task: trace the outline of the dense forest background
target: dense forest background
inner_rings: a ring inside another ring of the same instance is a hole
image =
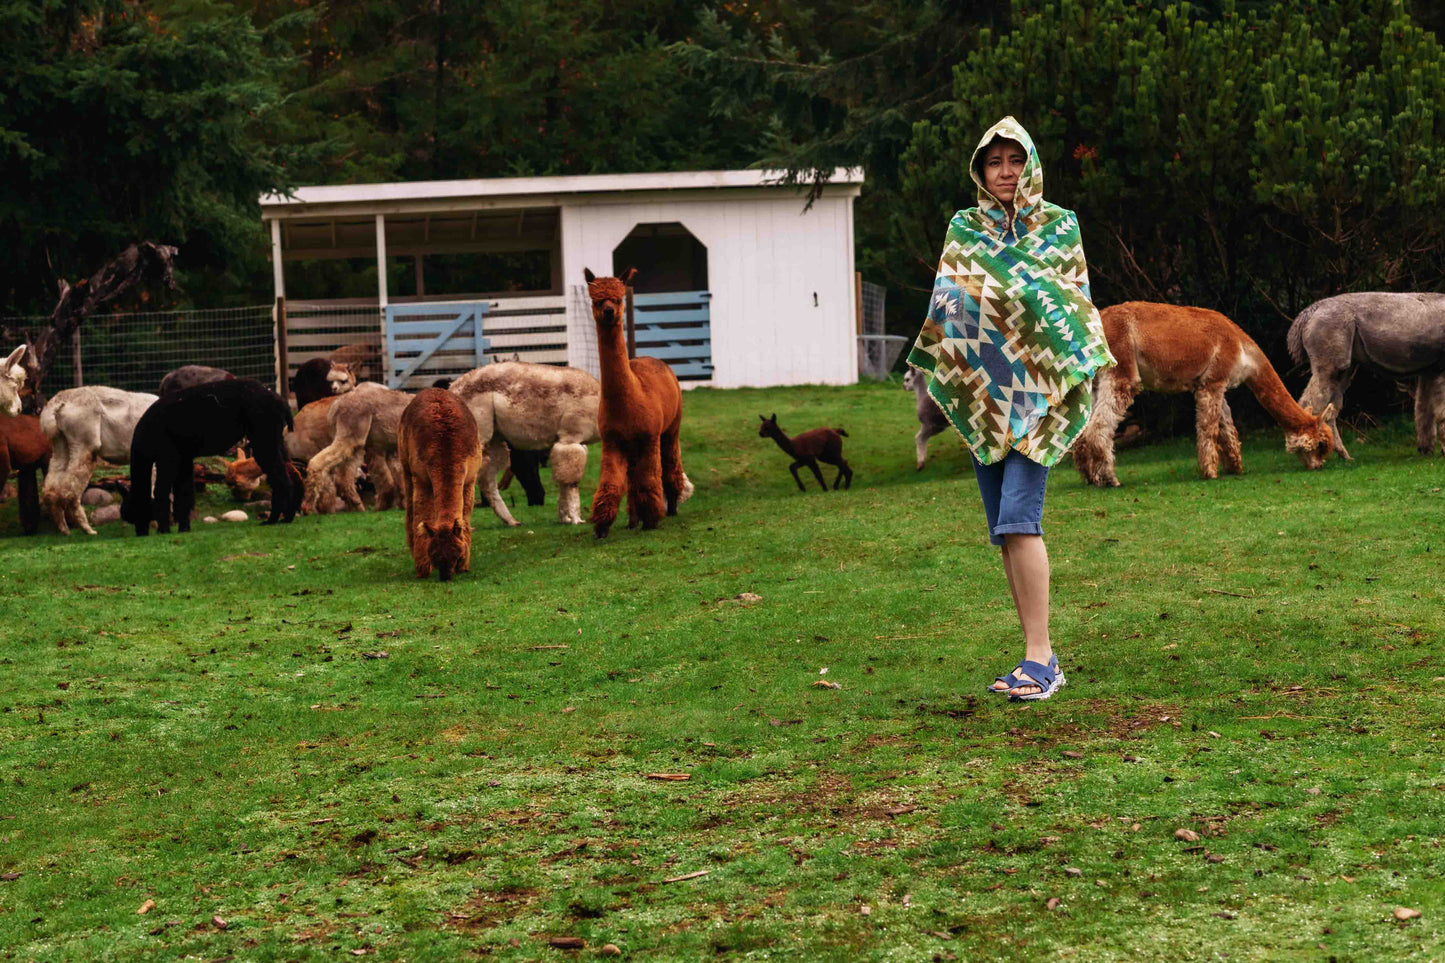
[[[84,277],[134,239],[178,244],[178,298],[205,307],[267,301],[270,278],[256,195],[316,183],[765,166],[785,168],[803,184],[833,166],[863,164],[869,179],[857,208],[859,270],[889,290],[890,330],[916,331],[948,217],[974,201],[965,166],[979,134],[1005,112],[1019,117],[1040,147],[1049,199],[1079,211],[1098,303],[1149,298],[1221,309],[1250,331],[1283,369],[1287,321],[1310,301],[1347,290],[1445,287],[1445,53],[1437,39],[1445,14],[1426,0],[1165,3],[1116,0],[738,0],[711,4],[660,0],[0,0],[0,158],[1,314],[49,313],[59,279]],[[1371,405],[1398,404],[1394,386],[1376,384]]]

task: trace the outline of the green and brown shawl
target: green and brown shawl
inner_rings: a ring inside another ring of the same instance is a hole
[[[1097,310],[1090,300],[1087,270],[1076,214],[1043,200],[1043,171],[1031,138],[1014,117],[1006,117],[983,135],[969,168],[978,190],[978,207],[958,212],[950,222],[927,318],[907,361],[928,377],[928,392],[980,462],[990,465],[1015,449],[1041,465],[1053,466],[1069,449],[1086,424],[1092,407],[1092,376],[1113,363]],[[1014,217],[985,188],[975,162],[997,135],[1019,142],[1028,156],[1017,188]]]

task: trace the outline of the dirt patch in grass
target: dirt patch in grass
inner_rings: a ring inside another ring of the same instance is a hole
[[[531,889],[509,889],[500,891],[475,891],[465,903],[443,915],[443,927],[472,931],[490,929],[515,919],[537,902],[539,897],[538,891]]]

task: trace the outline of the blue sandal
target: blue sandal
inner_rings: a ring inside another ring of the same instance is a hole
[[[1035,693],[1016,695],[1010,695],[1010,701],[1034,701],[1047,699],[1066,684],[1065,675],[1059,667],[1055,655],[1048,665],[1026,660],[1019,667],[1028,677],[1021,680],[1019,686],[1037,686],[1041,691]]]
[[[996,688],[991,684],[985,687],[987,692],[1000,695],[1004,695],[1014,688],[1025,685],[1036,685],[1037,682],[1020,676],[1020,671],[1029,665],[1037,666],[1041,664],[1023,660],[1006,676],[997,677],[994,681],[1006,683],[1003,689]],[[1050,659],[1048,667],[1051,673],[1061,677],[1058,666],[1057,653],[1052,653]]]

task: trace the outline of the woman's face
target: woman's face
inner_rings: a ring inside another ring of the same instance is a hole
[[[1017,192],[1018,182],[1027,161],[1027,156],[1021,144],[1011,140],[1004,140],[987,148],[983,163],[983,171],[986,190],[1001,202],[1011,206]]]

